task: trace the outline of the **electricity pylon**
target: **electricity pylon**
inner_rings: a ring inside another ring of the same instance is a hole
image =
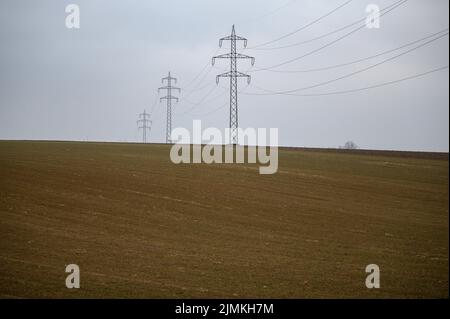
[[[162,87],[158,88],[158,93],[162,90],[167,90],[167,95],[163,97],[160,98],[160,102],[164,99],[168,100],[167,101],[167,109],[166,132],[166,143],[171,143],[172,120],[172,102],[173,98],[177,102],[179,101],[178,97],[172,96],[172,90],[178,90],[178,92],[181,92],[181,89],[177,87],[173,87],[172,84],[172,80],[174,80],[174,83],[177,83],[177,79],[173,77],[171,77],[171,73],[169,72],[167,77],[163,78],[162,83],[167,80],[167,86]]]
[[[230,71],[216,76],[216,84],[218,84],[220,77],[230,77],[230,115],[229,119],[230,131],[230,143],[234,144],[238,144],[238,136],[237,132],[238,126],[238,98],[237,77],[247,77],[248,84],[250,83],[251,77],[248,75],[237,71],[237,59],[251,59],[252,67],[256,58],[245,55],[236,52],[236,41],[244,41],[244,49],[247,45],[247,39],[240,37],[235,34],[235,28],[233,24],[231,35],[220,39],[219,42],[219,47],[222,47],[222,42],[226,40],[231,41],[231,52],[226,54],[220,55],[212,58],[212,65],[215,65],[215,59],[230,59]]]
[[[150,133],[152,121],[149,119],[150,115],[144,110],[144,112],[140,114],[139,115],[139,119],[137,122],[138,125],[142,124],[140,125],[142,126],[138,126],[138,129],[142,129],[143,131],[143,143],[147,143],[147,129]]]

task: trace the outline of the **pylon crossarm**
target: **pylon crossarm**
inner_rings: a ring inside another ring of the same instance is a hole
[[[247,39],[236,35],[231,35],[229,36],[224,37],[220,39],[219,40],[219,46],[221,41],[223,42],[224,41],[229,41],[234,40],[247,42]],[[246,46],[246,42],[244,45]]]
[[[168,77],[162,78],[162,83],[164,83],[164,81],[174,80],[174,83],[177,83],[177,79],[173,77],[169,76]]]
[[[233,73],[230,71],[217,75],[217,77],[231,77]]]
[[[250,84],[251,80],[251,76],[240,72],[237,72],[235,76],[238,77],[246,77],[247,79],[247,83]]]
[[[236,73],[234,75],[237,77],[249,77],[251,76],[244,73],[236,71]]]
[[[169,96],[165,96],[160,98],[160,101],[164,99],[168,100],[169,99],[173,99],[178,101],[178,97],[176,97],[171,95]]]
[[[158,88],[158,93],[161,90],[167,90],[171,89],[172,90],[176,90],[180,92],[181,92],[181,88],[177,87],[169,86],[166,86]]]
[[[232,75],[232,73],[231,72],[227,72],[216,76],[216,84],[218,85],[220,78],[221,77],[231,77]]]
[[[234,77],[232,76],[239,77],[245,77],[247,78],[247,82],[250,83],[251,76],[243,73],[241,72],[235,71],[237,72],[232,72],[230,71],[216,76],[216,84],[218,84],[221,77]]]
[[[245,55],[238,53],[236,53],[235,57],[241,59],[251,59],[251,62],[252,66],[253,66],[255,62],[255,58],[250,56]]]
[[[214,67],[215,63],[215,59],[227,59],[232,58],[232,55],[229,53],[225,54],[224,54],[217,56],[213,57],[212,60],[212,64]]]

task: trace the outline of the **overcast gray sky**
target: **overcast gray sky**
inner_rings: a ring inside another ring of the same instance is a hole
[[[215,75],[224,71],[230,65],[224,60],[218,60],[215,68],[205,67],[214,54],[226,53],[229,49],[229,42],[218,51],[218,39],[230,34],[232,24],[236,25],[237,34],[248,39],[250,47],[275,39],[307,24],[342,4],[347,0],[226,0],[136,0],[132,1],[106,0],[26,0],[1,0],[0,8],[0,139],[90,140],[136,142],[142,139],[135,123],[139,112],[153,110],[150,142],[163,142],[165,137],[165,102],[152,109],[162,77],[170,70],[183,90],[173,112],[173,126],[192,128],[192,119],[202,119],[204,127],[217,127],[222,129],[228,125],[228,82],[224,80],[215,88]],[[316,147],[337,147],[352,139],[362,148],[381,149],[448,151],[449,111],[448,69],[390,86],[346,94],[322,96],[250,95],[239,94],[239,127],[278,127],[281,145]],[[411,0],[382,17],[380,29],[363,29],[314,54],[280,67],[275,70],[301,70],[325,67],[349,62],[395,48],[424,37],[448,27],[449,2],[445,0]],[[345,79],[298,93],[322,93],[361,88],[416,75],[449,64],[448,35],[412,52],[367,71]],[[275,91],[291,90],[321,83],[370,66],[409,49],[410,47],[374,59],[330,70],[304,73],[251,72],[252,82],[248,88],[244,79],[238,83],[245,93],[263,93],[259,88]],[[363,18],[367,4],[374,3],[384,8],[397,0],[355,0],[312,26],[263,48],[285,46],[317,37]],[[344,35],[351,28],[316,41],[283,49],[271,50],[248,49],[241,52],[257,58],[253,70],[272,66],[305,54]],[[65,25],[65,6],[71,3],[78,4],[81,11],[81,29],[67,29]],[[238,66],[241,71],[251,70],[250,61],[241,61]],[[204,100],[199,106],[191,104]]]

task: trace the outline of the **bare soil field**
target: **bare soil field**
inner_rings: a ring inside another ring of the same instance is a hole
[[[172,164],[169,158],[170,147],[165,145],[101,143],[0,141],[0,297],[7,298],[332,298],[448,298],[449,198],[449,169],[448,154],[428,155],[413,153],[322,151],[282,148],[279,155],[279,172],[273,175],[259,175],[256,164]],[[366,289],[365,266],[376,263],[381,269],[381,289]],[[66,289],[65,266],[72,263],[80,265],[81,289]]]

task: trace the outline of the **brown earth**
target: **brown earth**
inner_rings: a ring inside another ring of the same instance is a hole
[[[279,172],[274,175],[259,175],[257,165],[197,164],[174,165],[169,161],[169,147],[165,145],[57,142],[21,142],[1,141],[0,147],[0,298],[104,298],[109,297],[132,298],[243,297],[274,298],[392,298],[448,298],[448,257],[449,231],[448,154],[355,152],[294,149],[280,149]],[[77,263],[81,270],[81,289],[65,288],[65,265]],[[381,272],[381,289],[365,288],[365,266],[374,263],[380,266]]]

